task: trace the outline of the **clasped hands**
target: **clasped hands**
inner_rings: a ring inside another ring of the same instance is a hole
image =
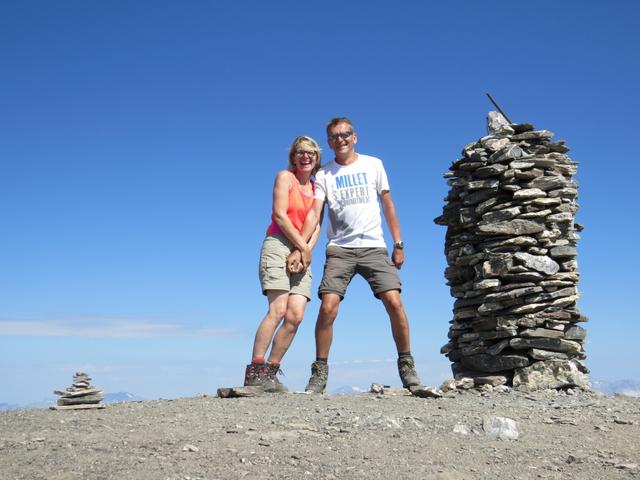
[[[305,248],[304,251],[299,250],[295,249],[291,252],[287,258],[286,265],[288,272],[293,273],[302,273],[307,269],[311,262],[312,256],[310,248]]]

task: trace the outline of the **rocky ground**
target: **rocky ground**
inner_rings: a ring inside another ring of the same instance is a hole
[[[104,410],[58,411],[39,409],[0,412],[0,477],[4,479],[297,479],[306,478],[331,479],[392,478],[465,479],[490,477],[494,479],[607,479],[640,478],[640,398],[605,396],[599,393],[542,391],[528,394],[511,391],[504,393],[451,392],[441,399],[419,398],[390,393],[374,394],[319,396],[292,393],[228,399],[213,396],[109,405]]]

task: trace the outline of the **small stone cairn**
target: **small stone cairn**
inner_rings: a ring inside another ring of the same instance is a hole
[[[81,372],[76,372],[73,377],[73,385],[63,390],[54,390],[54,393],[60,397],[57,402],[56,406],[50,408],[58,410],[65,409],[80,409],[105,408],[105,405],[99,403],[104,399],[103,391],[95,387],[90,384],[92,378],[85,373]]]
[[[452,370],[456,380],[472,378],[476,387],[505,385],[524,390],[579,388],[588,388],[588,371],[581,361],[586,358],[584,347],[586,332],[578,323],[588,321],[577,309],[579,277],[576,246],[582,226],[573,220],[577,209],[578,183],[573,179],[578,165],[565,154],[570,150],[563,141],[552,141],[553,132],[536,129],[531,124],[509,124],[499,112],[489,112],[488,117],[488,135],[464,147],[461,158],[453,162],[445,177],[450,187],[442,215],[434,220],[436,224],[447,226],[445,253],[448,266],[444,273],[455,300],[448,341],[441,350],[452,362]]]

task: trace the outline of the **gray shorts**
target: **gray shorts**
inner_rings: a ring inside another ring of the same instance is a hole
[[[323,276],[317,295],[321,298],[324,293],[337,293],[343,300],[347,287],[354,276],[359,273],[368,283],[375,297],[379,298],[380,293],[391,290],[401,291],[401,283],[398,271],[389,258],[387,250],[383,247],[369,248],[351,248],[335,246],[328,246],[326,250],[326,259]]]
[[[260,255],[259,270],[259,276],[263,294],[266,295],[268,290],[280,290],[287,291],[291,294],[301,294],[311,301],[312,274],[310,266],[304,273],[289,273],[286,267],[286,259],[294,247],[286,237],[275,235],[267,235],[263,242]]]

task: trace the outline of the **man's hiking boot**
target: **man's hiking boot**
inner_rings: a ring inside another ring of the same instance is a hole
[[[316,362],[318,361],[312,363],[311,370],[312,373],[308,383],[305,389],[306,392],[317,393],[323,393],[326,387],[328,378],[328,364],[325,362]]]
[[[407,355],[399,358],[397,362],[399,374],[404,388],[408,388],[413,386],[417,386],[421,384],[421,382],[416,372],[414,359],[411,355]]]
[[[265,379],[263,385],[265,391],[273,393],[284,393],[288,391],[288,389],[285,385],[281,383],[277,377],[277,374],[282,372],[280,369],[279,365],[275,365],[268,363],[264,364]]]

